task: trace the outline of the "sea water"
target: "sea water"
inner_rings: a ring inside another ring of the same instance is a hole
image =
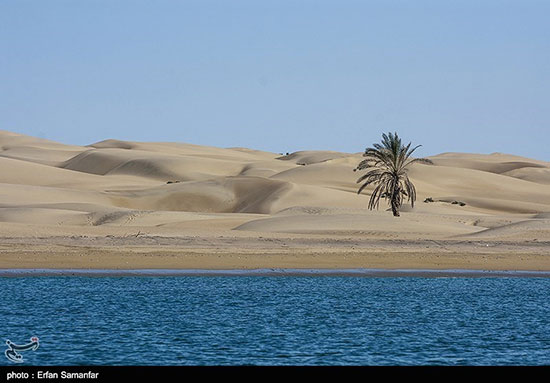
[[[550,365],[550,278],[464,278],[292,276],[201,276],[155,277],[125,276],[91,277],[43,276],[39,277],[0,277],[0,288],[3,293],[0,308],[0,331],[2,345],[8,339],[15,344],[26,344],[33,335],[39,338],[39,349],[21,352],[24,365]],[[2,353],[0,364],[12,364]]]

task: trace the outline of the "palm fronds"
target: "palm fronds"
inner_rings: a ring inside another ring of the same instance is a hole
[[[379,207],[379,202],[381,198],[385,198],[391,206],[394,216],[399,216],[399,210],[403,202],[403,197],[407,197],[413,208],[416,197],[416,190],[414,185],[407,176],[408,166],[414,163],[434,164],[431,160],[423,158],[411,158],[411,156],[421,145],[411,148],[411,143],[404,146],[397,133],[382,134],[382,140],[380,144],[376,143],[371,147],[366,149],[363,155],[366,158],[360,162],[354,170],[355,171],[367,169],[367,172],[358,179],[357,183],[363,183],[358,190],[358,195],[369,185],[375,185],[371,195],[368,206],[371,210]]]

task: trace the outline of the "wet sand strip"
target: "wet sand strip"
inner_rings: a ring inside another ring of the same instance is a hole
[[[206,276],[213,277],[217,276],[232,277],[246,276],[267,277],[280,277],[284,276],[299,277],[419,277],[427,278],[432,277],[458,277],[463,278],[486,277],[541,277],[546,278],[550,277],[550,271],[506,270],[481,270],[459,269],[367,269],[363,268],[355,269],[304,269],[271,268],[267,269],[229,269],[225,270],[197,269],[0,269],[0,277],[49,277],[53,276],[76,277],[127,277]]]

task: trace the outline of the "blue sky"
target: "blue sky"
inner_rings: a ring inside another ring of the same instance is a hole
[[[175,141],[224,147],[241,146],[277,152],[318,149],[358,152],[380,139],[381,132],[396,131],[407,141],[424,145],[418,153],[424,156],[449,151],[488,153],[507,152],[549,161],[550,115],[550,2],[529,0],[367,1],[297,1],[283,0],[227,1],[1,0],[0,11],[0,128],[82,146],[108,138],[142,141]]]

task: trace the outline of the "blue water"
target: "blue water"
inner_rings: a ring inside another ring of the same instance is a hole
[[[0,291],[4,292],[0,309],[0,330],[2,344],[7,339],[19,344],[26,343],[33,334],[40,338],[39,350],[21,352],[27,365],[280,365],[550,365],[550,278],[429,278],[287,277],[204,277],[42,277],[0,278]],[[0,364],[11,364],[4,356],[0,355]]]

